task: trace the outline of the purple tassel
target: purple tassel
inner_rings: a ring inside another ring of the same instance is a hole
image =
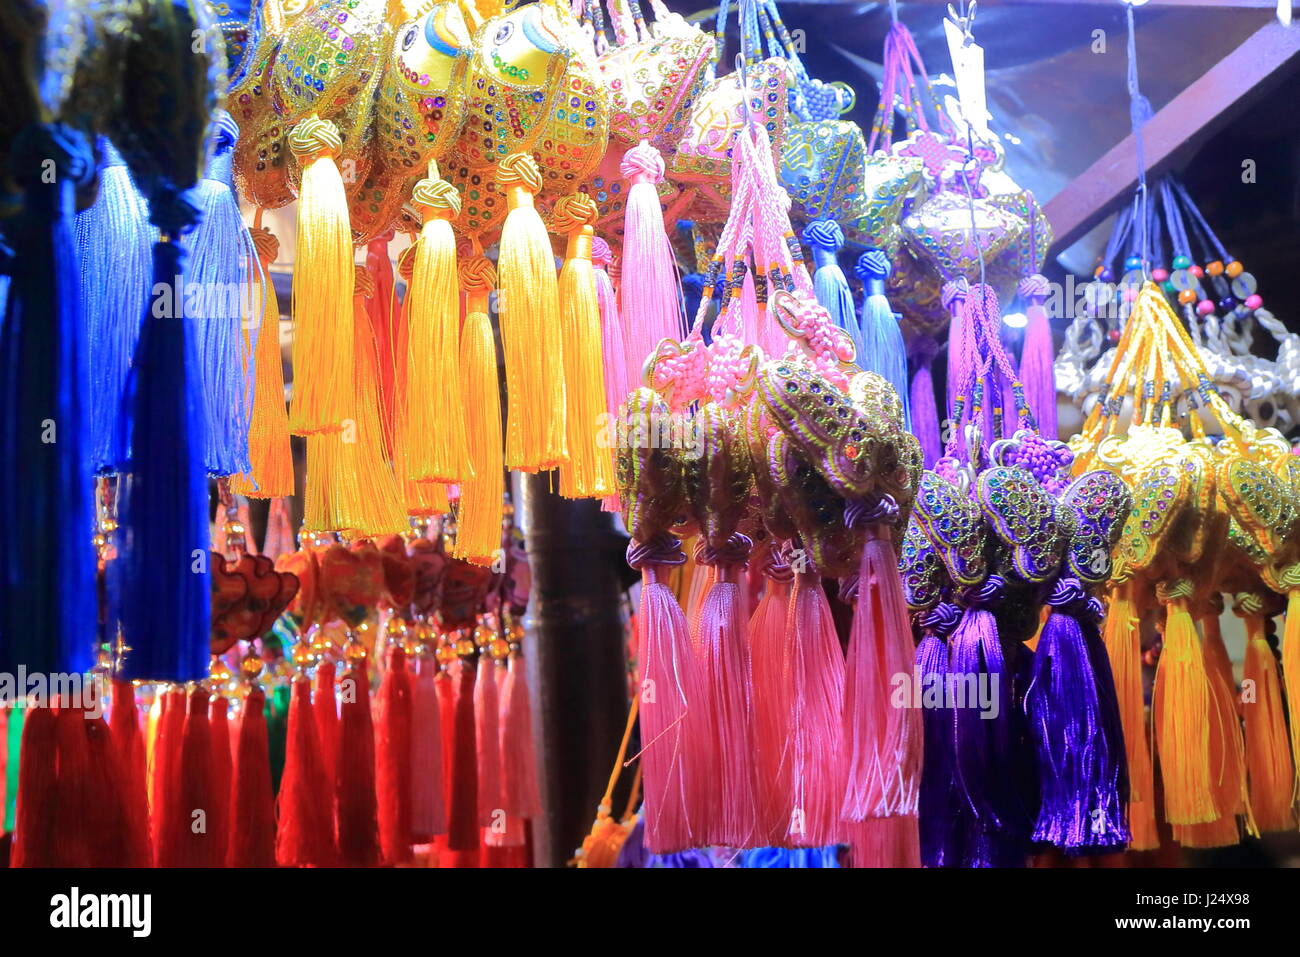
[[[1012,690],[1013,678],[1007,668],[995,618],[989,607],[1005,597],[1006,582],[995,574],[967,596],[969,604],[950,641],[949,680],[953,696],[952,718],[955,777],[963,812],[972,814],[976,830],[1009,838],[1020,830],[1021,803],[1016,786],[1016,763]]]
[[[1076,578],[1063,578],[1055,582],[1047,602],[1054,610],[1041,632],[1034,661],[1033,678],[1024,698],[1038,757],[1041,803],[1033,837],[1073,852],[1117,850],[1129,842],[1129,829],[1123,815],[1127,799],[1127,772],[1117,699],[1108,661],[1095,622],[1097,611]]]
[[[924,867],[956,866],[960,864],[959,836],[951,735],[951,714],[942,707],[927,707],[927,698],[923,697],[924,762],[919,799],[919,819],[921,858]],[[918,623],[926,632],[916,650],[916,666],[924,696],[927,688],[944,688],[947,680],[949,650],[945,639],[957,627],[961,614],[956,605],[941,603],[918,617]]]
[[[910,387],[910,406],[912,418],[912,429],[920,444],[923,454],[925,468],[932,469],[935,463],[943,454],[940,438],[938,416],[932,370],[932,365],[937,349],[937,343],[927,336],[914,341],[912,353],[915,364]]]

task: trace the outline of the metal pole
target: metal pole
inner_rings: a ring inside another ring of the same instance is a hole
[[[554,490],[553,474],[522,475],[522,518],[533,581],[528,614],[528,642],[525,647],[531,686],[536,689],[535,724],[544,817],[534,824],[535,860],[538,866],[560,867],[571,858],[590,828],[620,741],[628,709],[623,633],[619,608],[620,567],[625,541],[596,501],[563,500]]]

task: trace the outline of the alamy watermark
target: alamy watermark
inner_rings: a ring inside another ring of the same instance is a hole
[[[662,449],[678,449],[693,461],[703,455],[703,431],[697,417],[686,413],[657,412],[653,413],[629,413],[625,415],[600,414],[597,418],[596,444],[601,448]]]
[[[103,677],[96,674],[28,672],[21,664],[16,673],[0,672],[0,707],[11,707],[23,702],[32,707],[74,707],[84,709],[87,718],[96,719],[104,715],[105,683]]]
[[[994,720],[1000,715],[999,685],[1001,677],[997,674],[951,673],[922,675],[918,668],[909,673],[896,673],[891,679],[891,706],[898,708],[918,708],[946,710],[971,708],[979,710],[981,719]]]

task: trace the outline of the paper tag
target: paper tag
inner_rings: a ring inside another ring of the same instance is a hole
[[[944,29],[954,70],[954,78],[965,119],[978,137],[990,136],[986,98],[984,63],[984,51],[976,42],[966,44],[961,28],[951,20],[944,19]]]

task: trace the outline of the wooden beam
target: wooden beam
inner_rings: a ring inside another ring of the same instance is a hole
[[[1230,111],[1256,101],[1300,64],[1300,27],[1289,29],[1274,21],[1267,23],[1156,113],[1142,130],[1147,175],[1160,172],[1230,120]],[[1131,133],[1045,204],[1044,211],[1053,227],[1057,251],[1068,248],[1112,211],[1118,201],[1130,199],[1137,180],[1136,142]],[[1293,103],[1279,103],[1281,109],[1293,109]]]

